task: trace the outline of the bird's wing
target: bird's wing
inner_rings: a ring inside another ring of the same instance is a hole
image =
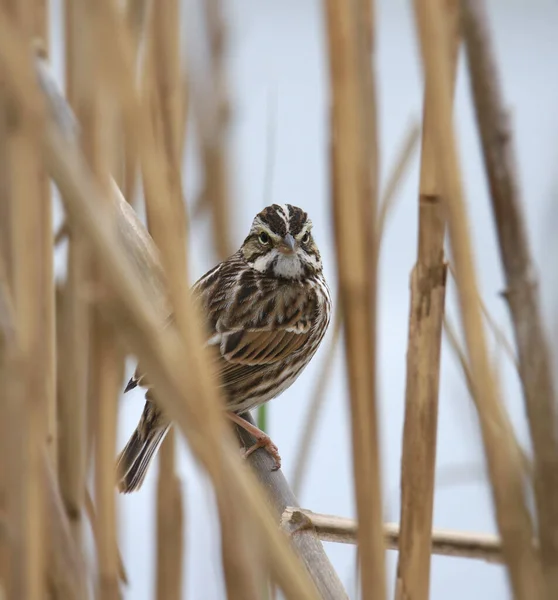
[[[218,342],[214,337],[211,341],[219,345],[218,362],[218,367],[221,383],[224,387],[231,384],[237,384],[264,370],[270,365],[286,358],[304,347],[310,337],[311,331],[309,324],[305,324],[305,326],[283,327],[276,329],[239,330],[221,333]]]

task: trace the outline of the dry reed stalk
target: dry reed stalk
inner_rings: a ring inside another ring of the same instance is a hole
[[[395,596],[397,600],[428,600],[430,584],[430,555],[433,514],[438,417],[438,402],[442,329],[445,301],[447,268],[444,259],[444,245],[445,223],[443,190],[437,170],[437,157],[434,146],[434,133],[433,121],[436,117],[432,103],[433,87],[427,74],[424,97],[422,149],[419,202],[419,223],[417,260],[411,275],[411,292],[407,356],[405,414],[403,433],[401,479],[401,526]],[[449,57],[452,96],[455,83],[459,34],[458,28],[459,14],[456,0],[438,0],[443,12],[448,35],[447,53]]]
[[[355,1],[327,0],[325,4],[329,49],[330,73],[332,96],[332,138],[331,157],[333,204],[332,212],[335,226],[337,253],[337,269],[344,321],[345,341],[350,392],[354,473],[359,530],[359,552],[362,580],[362,595],[365,600],[370,598],[383,599],[386,595],[385,553],[382,532],[380,464],[376,408],[375,340],[377,248],[376,243],[376,167],[373,116],[367,115],[373,106],[373,96],[366,30]]]
[[[89,350],[89,316],[88,303],[84,292],[89,280],[89,257],[85,242],[75,229],[71,234],[68,252],[67,276],[62,301],[60,336],[58,343],[58,356],[60,379],[58,402],[59,444],[58,448],[60,488],[68,514],[76,547],[81,548],[83,529],[83,508],[85,495],[88,433],[87,424],[87,390]],[[78,0],[66,0],[65,9],[66,81],[68,99],[75,111],[79,113],[81,83],[80,78],[84,77],[83,52],[78,31],[82,6]],[[85,579],[82,583],[82,594],[85,594]]]
[[[10,353],[13,346],[14,330],[13,308],[10,289],[11,279],[11,226],[8,178],[7,134],[8,97],[2,75],[0,72],[0,380],[4,382],[8,381],[10,377]],[[7,395],[7,386],[4,386],[0,398],[4,417],[0,422],[0,452],[5,457],[10,450],[8,437],[9,429],[8,424],[10,420],[9,405],[6,401]],[[10,538],[3,529],[0,533],[0,576],[4,587],[8,587],[10,572]],[[1,461],[0,466],[0,508],[5,511],[7,487],[9,479],[5,461]]]
[[[534,453],[535,473],[534,487],[537,510],[541,558],[546,585],[546,598],[558,598],[558,406],[549,347],[541,314],[537,279],[528,241],[517,174],[513,133],[505,105],[488,22],[488,16],[484,3],[477,0],[461,1],[464,36],[477,121],[482,143],[484,160],[490,186],[492,207],[499,239],[500,254],[506,278],[507,289],[504,296],[507,302],[513,324],[519,362],[519,369]]]
[[[179,6],[177,0],[163,0],[152,13],[152,34],[147,63],[147,82],[151,87],[153,116],[167,161],[167,175],[172,196],[169,201],[173,203],[174,215],[183,219],[180,229],[180,242],[185,248],[187,231],[182,192],[179,130],[181,109],[180,86]],[[159,471],[157,489],[157,571],[156,582],[158,599],[179,600],[182,594],[184,544],[183,535],[184,527],[183,498],[179,479],[175,471],[175,435],[172,429],[161,445],[159,452]],[[147,219],[150,224],[152,210],[162,210],[161,206],[153,203],[153,198],[147,197]]]
[[[83,600],[84,582],[86,578],[86,569],[82,554],[82,549],[75,544],[64,503],[60,493],[57,475],[51,462],[50,457],[43,453],[43,471],[47,510],[46,535],[48,554],[47,575],[49,587],[52,597],[70,600]]]
[[[286,529],[292,545],[305,564],[313,579],[322,600],[348,600],[348,596],[323,547],[315,531],[311,528],[304,528],[293,526]],[[248,457],[248,462],[267,493],[269,502],[272,504],[278,523],[284,511],[289,507],[298,506],[298,502],[293,492],[289,486],[281,470],[273,471],[274,459],[263,449],[259,449]],[[243,429],[237,428],[237,434],[244,447],[248,447],[256,441]],[[247,412],[243,417],[253,424],[255,419]],[[276,593],[271,595],[276,598]]]
[[[97,521],[97,517],[94,503],[90,493],[86,489],[85,500],[85,509],[90,522],[96,546],[99,544],[98,538],[99,534],[99,529]],[[120,551],[118,551],[118,569],[120,581],[125,584],[128,584],[128,579]]]
[[[115,501],[114,459],[116,455],[117,403],[122,384],[124,367],[124,356],[113,324],[106,320],[100,307],[103,297],[110,292],[105,285],[98,261],[91,260],[91,287],[94,299],[101,299],[91,305],[90,361],[89,368],[89,429],[94,447],[96,519],[95,523],[98,572],[94,595],[99,599],[116,600],[120,598],[119,581],[119,557],[117,543],[117,519]],[[116,123],[116,117],[110,104],[113,100],[102,85],[102,72],[104,46],[97,20],[91,14],[84,11],[81,16],[90,18],[81,22],[80,35],[83,44],[84,64],[89,67],[87,80],[83,81],[81,110],[82,138],[85,156],[93,173],[103,189],[100,209],[106,208],[107,215],[112,215],[111,184],[110,172],[115,172],[117,166],[116,155],[118,128],[104,125]],[[108,225],[115,228],[114,215]]]
[[[141,74],[143,63],[142,58],[145,53],[145,49],[142,45],[146,37],[147,30],[147,26],[152,8],[150,0],[128,0],[126,8],[127,20],[130,31],[133,46],[134,66],[134,73]],[[123,143],[124,161],[124,179],[122,189],[126,200],[133,204],[135,196],[136,186],[138,173],[137,168],[137,151],[133,144],[129,144],[124,137]]]
[[[175,451],[176,445],[174,429],[170,429],[159,451],[159,472],[157,488],[157,563],[156,586],[158,600],[179,600],[182,596],[184,543],[183,536],[185,516],[183,510],[183,499],[179,480],[175,472]]]
[[[431,545],[427,552],[437,555],[466,558],[484,561],[495,564],[503,563],[501,544],[500,539],[494,535],[434,529],[430,535]],[[321,540],[335,543],[352,544],[357,544],[357,522],[349,518],[315,513],[309,510],[289,507],[284,510],[282,518],[282,526],[287,528],[301,526],[314,530]],[[385,523],[384,528],[384,538],[387,549],[400,550],[401,538],[401,533],[399,525],[395,523]]]
[[[43,400],[48,366],[48,357],[41,341],[43,313],[41,301],[47,292],[41,270],[41,236],[43,229],[41,205],[41,170],[40,137],[41,114],[19,104],[10,94],[4,107],[8,109],[6,125],[7,182],[11,236],[11,293],[14,310],[14,337],[6,372],[5,412],[9,425],[5,432],[9,465],[6,470],[6,512],[11,533],[10,572],[6,587],[8,597],[38,599],[42,597],[45,570],[43,486],[41,452],[45,439],[45,417],[47,408]],[[29,44],[32,34],[32,0],[16,2],[4,0],[1,7],[2,16]]]
[[[219,260],[223,260],[234,252],[230,236],[230,224],[231,220],[229,207],[228,188],[229,182],[227,152],[227,139],[229,116],[230,111],[225,68],[226,33],[222,15],[222,4],[220,0],[207,0],[204,4],[207,35],[209,44],[209,51],[206,81],[198,82],[199,88],[192,81],[192,90],[195,94],[193,107],[199,136],[204,175],[203,199],[211,206],[211,211],[213,230],[213,238]],[[200,92],[204,87],[207,91],[202,96]]]
[[[533,545],[533,526],[526,504],[524,483],[521,466],[521,458],[511,425],[500,400],[497,382],[489,362],[480,307],[463,193],[452,121],[450,64],[447,49],[447,31],[443,14],[437,0],[414,0],[425,73],[432,84],[432,109],[438,117],[434,121],[434,145],[437,156],[444,195],[448,200],[446,206],[452,252],[456,269],[458,295],[474,389],[476,404],[492,487],[496,518],[502,539],[503,552],[514,596],[519,599],[542,598],[543,585],[541,567],[537,552]]]
[[[40,205],[42,229],[40,239],[42,244],[41,267],[42,287],[45,294],[40,298],[43,314],[43,331],[41,335],[42,351],[45,357],[44,366],[45,371],[41,376],[45,386],[44,394],[46,427],[46,440],[53,465],[57,466],[57,414],[56,381],[55,302],[54,273],[54,256],[51,185],[43,165],[40,164],[40,181],[42,200]],[[49,0],[34,0],[30,17],[32,21],[32,36],[39,45],[41,55],[48,58],[49,46]]]

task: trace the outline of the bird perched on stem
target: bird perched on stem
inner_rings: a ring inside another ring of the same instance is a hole
[[[273,204],[256,215],[248,235],[237,252],[204,275],[193,286],[194,297],[199,301],[207,326],[207,344],[217,347],[217,370],[225,398],[228,417],[255,437],[256,443],[244,453],[246,457],[259,447],[265,448],[275,459],[277,469],[281,464],[278,450],[267,434],[245,420],[240,415],[276,397],[289,388],[313,357],[328,327],[331,313],[331,296],[323,274],[320,255],[311,232],[312,224],[306,212],[294,206]],[[171,424],[157,406],[149,389],[144,410],[138,426],[118,458],[117,467],[118,487],[124,493],[135,491],[141,486],[151,460]],[[143,374],[137,370],[124,391],[146,384]]]

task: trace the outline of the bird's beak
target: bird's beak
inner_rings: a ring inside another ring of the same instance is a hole
[[[295,250],[295,241],[292,235],[290,233],[286,235],[278,246],[279,251],[284,254],[293,254]]]

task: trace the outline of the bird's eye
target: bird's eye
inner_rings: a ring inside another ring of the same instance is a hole
[[[306,232],[302,238],[301,241],[302,244],[304,244],[308,243],[310,239],[310,235],[309,232]]]
[[[262,245],[266,245],[269,243],[270,239],[269,235],[265,232],[261,232],[258,237],[259,240]]]

